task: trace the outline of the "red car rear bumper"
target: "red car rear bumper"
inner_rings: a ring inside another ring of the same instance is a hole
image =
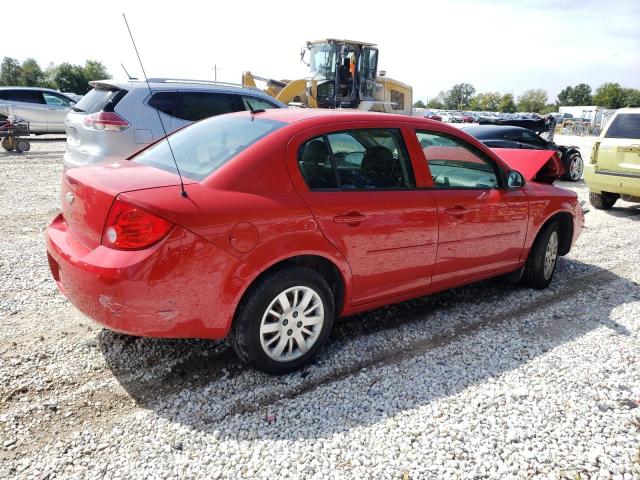
[[[180,338],[223,338],[230,328],[237,292],[225,292],[220,286],[229,284],[225,277],[232,275],[237,265],[237,260],[197,235],[176,226],[167,238],[150,248],[137,251],[115,250],[101,245],[92,250],[76,241],[68,230],[64,218],[59,214],[46,229],[47,252],[52,274],[62,293],[81,311],[92,319],[110,329],[131,335]]]

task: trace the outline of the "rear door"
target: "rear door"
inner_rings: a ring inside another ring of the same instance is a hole
[[[202,91],[189,91],[179,90],[175,115],[172,116],[171,123],[171,130],[175,130],[189,124],[209,117],[232,112],[240,110],[234,94],[223,92],[217,93]]]
[[[287,147],[287,161],[295,187],[310,209],[327,239],[344,255],[352,270],[353,278],[352,304],[361,304],[425,289],[430,285],[436,250],[437,234],[436,206],[430,191],[418,188],[401,129],[381,127],[366,122],[331,127],[316,127],[294,137]]]
[[[504,189],[499,168],[492,159],[462,140],[436,132],[417,130],[416,134],[422,148],[434,184],[433,191],[438,210],[439,237],[436,263],[433,274],[433,286],[465,283],[498,271],[516,268],[520,262],[527,230],[528,200],[522,189]]]
[[[613,119],[605,131],[600,143],[597,157],[598,173],[605,174],[608,170],[614,174],[619,173],[635,178],[640,178],[640,113],[618,113]]]
[[[7,90],[7,109],[9,115],[14,115],[28,121],[32,132],[43,133],[47,133],[47,107],[42,92],[38,90],[23,89]]]

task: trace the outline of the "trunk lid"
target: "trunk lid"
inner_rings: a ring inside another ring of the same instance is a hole
[[[179,185],[179,177],[175,174],[147,166],[127,161],[120,161],[70,169],[65,172],[62,184],[61,194],[62,212],[67,225],[67,229],[74,239],[90,249],[100,246],[105,221],[114,200],[120,193]],[[190,180],[184,184],[195,183]]]
[[[562,176],[564,172],[564,166],[556,151],[552,150],[505,149],[497,149],[490,149],[512,169],[521,173],[527,181],[533,181],[551,184]]]

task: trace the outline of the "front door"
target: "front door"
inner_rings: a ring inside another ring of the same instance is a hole
[[[417,135],[423,149],[434,184],[433,192],[438,208],[439,236],[436,264],[433,275],[433,285],[438,286],[468,282],[495,272],[508,270],[519,265],[527,230],[528,202],[526,195],[521,189],[503,189],[500,171],[491,159],[461,140],[434,132],[418,131]]]
[[[436,207],[431,191],[417,189],[413,170],[400,129],[386,128],[355,128],[322,135],[305,136],[290,143],[287,154],[296,186],[301,196],[311,210],[324,235],[345,257],[351,268],[353,277],[352,304],[361,304],[410,292],[423,290],[429,287],[436,253],[437,231]]]

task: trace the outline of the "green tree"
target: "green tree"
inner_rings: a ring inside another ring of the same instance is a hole
[[[448,92],[444,91],[440,91],[438,95],[427,102],[427,106],[428,108],[439,109],[444,109],[445,107],[445,101],[448,94]]]
[[[481,110],[486,111],[491,111],[493,112],[498,110],[500,105],[501,100],[501,96],[499,92],[488,92],[481,94],[480,104]]]
[[[623,106],[633,106],[640,107],[640,90],[631,88],[623,88]]]
[[[503,95],[500,101],[499,107],[499,111],[505,113],[512,113],[516,112],[516,106],[513,95],[508,93]]]
[[[101,62],[93,60],[87,60],[83,68],[83,74],[87,82],[94,80],[101,80],[111,78],[105,66]],[[86,91],[88,91],[91,87],[87,85]],[[74,92],[77,93],[82,93],[80,92]]]
[[[574,87],[568,86],[562,90],[558,95],[557,97],[558,101],[561,106],[567,106],[572,105],[573,88]]]
[[[556,103],[551,103],[546,105],[537,113],[539,113],[543,115],[548,115],[549,113],[556,112],[558,111],[559,105]]]
[[[445,102],[446,107],[450,109],[458,109],[462,110],[467,108],[471,99],[475,93],[475,89],[470,83],[461,83],[453,86],[448,92]]]
[[[425,108],[427,107],[425,103],[421,100],[417,100],[413,105],[414,108]]]
[[[64,92],[71,92],[81,94],[88,92],[90,88],[84,75],[83,69],[81,66],[68,63],[62,63],[54,68],[52,79],[55,88]]]
[[[481,110],[481,98],[482,94],[478,94],[476,95],[470,99],[468,107],[468,110],[474,111],[478,111]]]
[[[4,57],[0,65],[0,85],[7,86],[16,86],[21,84],[21,68],[19,63],[16,59],[8,57]]]
[[[29,58],[22,62],[21,67],[21,72],[20,85],[32,87],[35,86],[42,86],[44,78],[43,72],[35,59]]]
[[[525,112],[539,112],[547,105],[548,95],[546,91],[542,89],[531,89],[524,92],[518,99],[518,110]]]
[[[593,102],[595,105],[607,108],[619,108],[623,106],[625,98],[624,91],[618,83],[604,83],[596,89],[595,94],[593,97]]]
[[[570,97],[570,105],[579,106],[586,106],[591,105],[592,101],[591,87],[587,84],[583,83],[580,83],[573,88]]]

